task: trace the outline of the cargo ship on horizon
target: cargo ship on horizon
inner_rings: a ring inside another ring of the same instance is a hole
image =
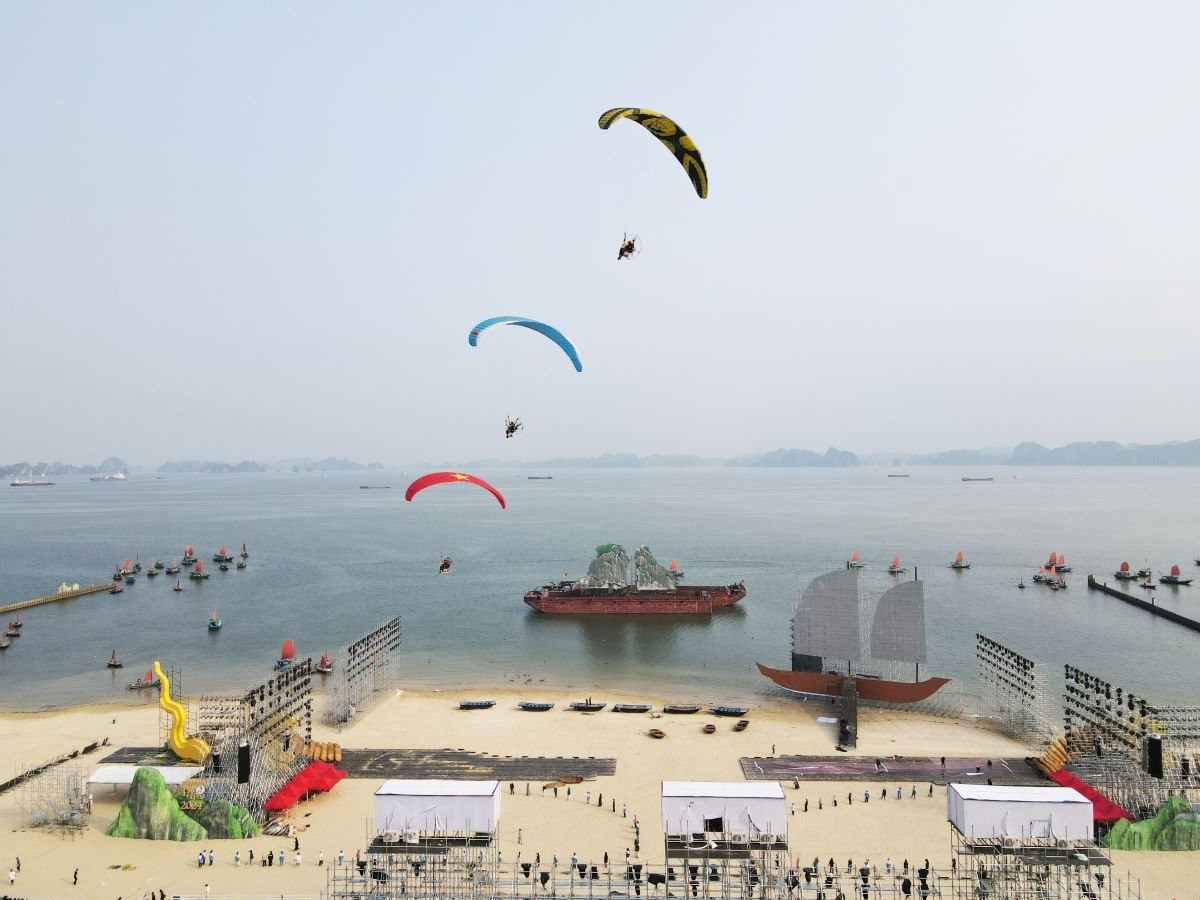
[[[734,605],[747,595],[742,582],[720,586],[683,586],[678,583],[682,575],[675,560],[668,569],[660,565],[646,546],[637,547],[632,562],[623,547],[614,543],[596,547],[597,556],[589,566],[588,574],[576,581],[565,580],[528,591],[524,594],[524,602],[538,612],[560,614],[709,614],[715,609]]]

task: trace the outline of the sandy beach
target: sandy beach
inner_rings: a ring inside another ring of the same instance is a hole
[[[819,704],[779,701],[751,710],[748,730],[734,734],[728,721],[702,715],[650,719],[644,715],[578,714],[564,708],[579,696],[537,690],[536,699],[555,700],[556,709],[542,714],[519,711],[515,701],[535,696],[528,690],[486,693],[499,702],[492,710],[460,711],[457,701],[480,694],[406,691],[382,698],[341,732],[317,726],[313,737],[351,748],[458,748],[496,755],[608,757],[616,759],[616,773],[575,786],[570,797],[541,791],[541,784],[503,784],[500,837],[503,866],[540,853],[544,865],[556,855],[564,869],[572,856],[599,863],[606,851],[615,863],[634,845],[634,815],[641,824],[641,862],[662,860],[659,790],[662,779],[743,781],[740,757],[830,753],[833,742],[832,726],[817,723]],[[292,838],[265,837],[249,841],[213,841],[216,865],[197,868],[195,844],[109,839],[103,832],[117,814],[123,794],[97,785],[88,829],[73,838],[23,828],[11,791],[0,804],[4,867],[21,860],[15,896],[134,898],[160,888],[170,895],[221,895],[318,896],[326,884],[317,854],[329,859],[364,848],[371,825],[372,796],[381,779],[346,779],[329,794],[305,802],[292,813],[299,830],[302,865],[293,865]],[[877,865],[929,859],[937,869],[950,866],[950,835],[945,814],[945,788],[921,783],[914,799],[907,783],[903,801],[846,804],[846,794],[878,796],[879,783],[816,782],[786,783],[790,853],[797,859],[870,860]],[[144,705],[106,705],[37,713],[0,715],[8,758],[14,771],[107,737],[111,745],[85,758],[90,771],[113,748],[156,744],[158,708]],[[858,755],[870,758],[897,755],[973,755],[1020,758],[1030,751],[1001,734],[960,721],[871,708],[861,713]],[[1143,898],[1200,898],[1193,876],[1200,853],[1116,853],[1113,871],[1129,871],[1142,880]],[[287,852],[286,867],[247,867],[244,862],[253,848],[256,858],[272,850]],[[606,702],[664,702],[663,698],[606,696]],[[650,727],[660,727],[668,737],[655,741],[645,734]],[[702,734],[703,723],[717,722],[716,734]],[[244,865],[235,866],[232,855],[240,849]],[[79,885],[71,885],[74,869],[79,868]]]

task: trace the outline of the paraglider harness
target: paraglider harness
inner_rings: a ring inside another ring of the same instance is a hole
[[[438,570],[440,574],[445,574],[449,572],[453,564],[453,559],[447,555],[441,559],[439,563]]]
[[[634,258],[640,254],[640,240],[637,235],[631,235],[625,234],[618,253],[618,260],[629,258]]]
[[[523,426],[519,419],[506,419],[505,434],[506,439],[514,437],[519,430],[521,430]]]

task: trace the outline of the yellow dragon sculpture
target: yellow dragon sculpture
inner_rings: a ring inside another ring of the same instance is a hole
[[[160,684],[159,706],[171,716],[171,726],[169,732],[168,743],[171,750],[182,759],[201,765],[209,754],[211,749],[208,743],[199,738],[186,738],[186,711],[182,705],[170,697],[170,683],[158,660],[154,661],[154,673]]]

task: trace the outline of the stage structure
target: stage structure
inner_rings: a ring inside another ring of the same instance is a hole
[[[199,700],[201,731],[214,750],[206,762],[203,778],[208,800],[224,799],[249,810],[260,823],[266,819],[262,805],[303,768],[307,761],[303,757],[303,746],[311,741],[312,720],[311,659],[298,660],[240,698],[204,697]]]
[[[1076,667],[1067,664],[1064,718],[1067,745],[1071,758],[1067,769],[1139,819],[1153,817],[1171,795],[1181,795],[1193,802],[1200,800],[1200,707],[1159,706]]]
[[[400,617],[396,617],[348,646],[339,662],[341,667],[336,674],[334,688],[325,708],[323,718],[326,724],[339,725],[348,721],[377,693],[393,689],[398,683],[397,661],[396,657],[401,641]]]
[[[976,654],[984,690],[984,714],[997,721],[1006,733],[1028,744],[1033,744],[1049,740],[1054,734],[1051,723],[1046,674],[1034,661],[981,634],[976,634]]]
[[[86,816],[90,809],[87,768],[81,763],[69,762],[32,767],[26,770],[34,773],[20,782],[14,790],[18,820],[27,827],[46,828],[73,835],[87,828]]]

